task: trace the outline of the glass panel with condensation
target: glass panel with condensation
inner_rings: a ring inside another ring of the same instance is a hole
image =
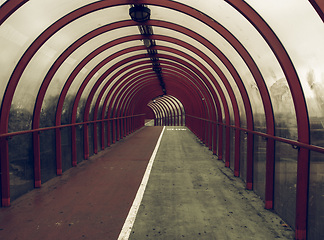
[[[275,142],[275,169],[274,192],[274,209],[293,229],[295,225],[296,207],[296,194],[297,172],[297,160],[298,150],[293,148],[290,144],[288,144],[281,142]]]
[[[263,137],[256,135],[254,135],[254,147],[253,178],[253,189],[261,198],[261,199],[265,200],[265,189],[266,169],[266,141]]]
[[[47,108],[47,105],[53,102],[57,102],[58,97],[64,86],[66,81],[69,76],[80,62],[88,55],[93,51],[107,42],[107,38],[111,41],[131,31],[133,29],[121,29],[125,31],[118,30],[103,34],[85,43],[73,52],[63,63],[58,70],[54,76],[52,81],[49,86],[43,104],[43,108]],[[88,62],[78,74],[74,80],[68,92],[67,98],[74,98],[81,84],[89,72],[100,62],[115,52],[122,50],[120,49],[131,47],[136,43],[133,41],[127,43],[116,45],[111,48],[104,51]]]
[[[177,39],[180,39],[185,42],[193,46],[198,49],[211,59],[220,69],[224,74],[226,78],[229,82],[235,94],[235,96],[237,100],[240,111],[240,116],[241,122],[245,128],[246,125],[245,112],[241,95],[239,90],[234,82],[232,75],[230,74],[228,70],[225,66],[215,54],[210,50],[204,46],[199,41],[195,39],[178,32],[171,30],[159,27],[153,27],[155,34],[163,35],[167,36],[171,36]],[[217,77],[216,72],[214,75],[225,93],[226,98],[229,99],[224,86],[221,80]],[[161,41],[157,42],[160,44]],[[204,61],[203,64],[205,65]],[[208,67],[207,64],[206,67]]]
[[[23,135],[14,136],[8,141],[9,147],[9,161],[10,167],[9,171],[10,181],[10,196],[11,200],[15,200],[20,196],[26,193],[34,188],[34,162],[33,158],[32,149],[33,148],[31,138],[32,140],[32,134],[25,134]]]
[[[290,131],[296,132],[296,123],[294,110],[291,107],[292,103],[292,99],[285,80],[284,75],[270,48],[262,37],[252,25],[239,13],[232,7],[224,1],[215,1],[212,3],[204,1],[190,1],[190,5],[205,13],[217,21],[230,31],[243,45],[247,50],[259,68],[268,88],[273,105],[276,119],[278,121],[282,121],[282,115],[288,115],[286,118],[290,120]],[[244,77],[245,85],[249,93],[253,93],[251,96],[253,108],[255,113],[255,105],[260,105],[261,101],[254,100],[253,95],[258,94],[258,88],[256,84]],[[254,114],[258,130],[265,131],[265,121],[261,112],[260,114]],[[277,90],[280,86],[283,90],[279,92]],[[226,54],[231,59],[233,58],[232,55]],[[188,1],[181,1],[185,4],[188,4]],[[235,64],[236,69],[241,68],[236,65]],[[282,134],[278,130],[277,135]],[[295,138],[295,132],[291,134]],[[257,90],[254,94],[253,90],[253,89]]]
[[[261,125],[264,125],[265,120],[264,117],[264,112],[262,104],[260,106],[261,100],[259,91],[255,89],[256,84],[249,70],[246,65],[242,59],[233,47],[222,37],[216,32],[201,22],[186,15],[173,10],[165,9],[152,6],[152,13],[156,18],[161,19],[167,21],[173,22],[188,28],[195,32],[199,33],[205,37],[217,47],[221,50],[234,66],[243,80],[244,83],[249,95],[250,95],[253,112],[259,116],[258,118]],[[200,1],[205,8],[210,8],[210,3],[206,4]],[[190,4],[193,4],[193,1],[190,1]],[[223,2],[218,4],[224,4]]]
[[[66,48],[77,39],[96,28],[99,23],[121,19],[118,13],[118,9],[124,12],[125,6],[123,8],[119,7],[98,11],[96,14],[94,13],[89,14],[81,18],[76,20],[52,36],[40,49],[34,56],[28,65],[21,78],[20,82],[17,87],[13,102],[13,106],[22,106],[26,110],[32,112],[36,98],[37,88],[38,90],[46,74],[53,63]],[[49,89],[46,102],[49,103],[53,103],[53,97],[56,98],[60,95],[59,86],[63,86],[68,76],[68,74],[63,64],[61,75],[57,74],[54,79],[55,83],[52,88]],[[47,106],[46,103],[43,107],[43,112],[50,111],[52,114],[52,106]],[[71,63],[73,59],[70,58],[66,63]],[[112,17],[113,14],[108,14],[109,12],[113,12],[116,16]],[[90,48],[87,52],[91,52],[94,49]],[[106,39],[102,38],[102,45]],[[107,19],[107,15],[111,16]],[[128,16],[126,13],[124,16]],[[28,94],[22,94],[26,92]]]
[[[131,74],[128,74],[132,71],[137,69],[137,67],[128,67],[128,66],[137,62],[139,61],[137,60],[130,62],[123,66],[116,69],[113,73],[109,75],[97,91],[93,101],[92,102],[91,109],[93,110],[95,106],[97,99],[98,94],[101,92],[103,88],[106,83],[110,78],[114,77],[114,79],[109,85],[106,89],[100,101],[99,109],[102,109],[104,101],[108,96],[109,93],[108,103],[106,107],[107,108],[103,110],[106,112],[114,94],[119,87],[126,82],[128,82],[131,78],[138,77],[137,73],[141,75],[143,71],[137,71]],[[124,92],[134,85],[134,83],[128,85],[123,87],[121,91]],[[101,119],[101,111],[98,111],[97,119]],[[150,67],[152,66],[148,64],[140,65],[142,66],[146,66]],[[122,73],[119,72],[122,70]],[[138,79],[137,82],[138,84]],[[91,118],[93,117],[92,115]]]
[[[240,177],[244,180],[242,181],[246,181],[247,157],[247,134],[245,132],[241,131],[240,132],[240,167]]]
[[[1,25],[0,32],[0,50],[1,54],[0,61],[1,70],[0,75],[0,100],[1,100],[11,74],[18,60],[23,54],[31,43],[35,40],[36,37],[56,20],[69,11],[67,6],[62,7],[61,4],[55,7],[49,5],[50,1],[39,1],[35,1],[26,3],[15,12]],[[73,2],[71,6],[71,10],[81,3]],[[49,13],[48,9],[49,6],[54,10]],[[1,6],[4,2],[6,1],[1,1]],[[57,3],[52,2],[52,5]]]
[[[137,51],[125,54],[119,57],[115,58],[109,63],[98,71],[96,73],[91,79],[85,88],[81,96],[81,98],[78,106],[77,117],[78,121],[83,121],[83,112],[84,105],[87,100],[88,96],[97,80],[101,77],[103,73],[109,69],[109,68],[123,59],[126,58],[139,54],[145,54],[145,50],[139,50],[141,51]],[[107,76],[107,79],[115,73],[121,69],[116,69],[111,74]],[[101,87],[98,88],[101,89],[105,85],[101,83]],[[130,64],[133,62],[129,62],[128,65]],[[127,66],[127,65],[124,65],[124,67]]]
[[[292,61],[299,77],[307,103],[309,118],[310,116],[311,138],[312,143],[316,145],[324,146],[323,138],[324,116],[324,52],[324,47],[323,43],[324,37],[324,27],[323,22],[309,1],[299,0],[292,0],[282,1],[278,0],[269,2],[253,0],[249,0],[248,3],[252,5],[266,21],[274,31],[284,46]]]
[[[33,41],[47,28],[54,22],[66,14],[81,6],[86,2],[92,2],[90,1],[48,1],[36,0],[34,1],[29,1],[22,6],[16,11],[1,25],[0,32],[0,53],[1,51],[0,64],[1,71],[0,74],[0,100],[2,99],[6,86],[15,67],[21,57]],[[39,71],[35,71],[34,74],[28,74],[24,76],[29,80],[21,86],[23,90],[19,89],[20,100],[16,99],[13,108],[17,111],[22,108],[30,112],[32,111],[30,105],[33,101],[34,96],[37,92],[37,88],[38,86],[36,78],[42,75]],[[40,64],[38,70],[49,60],[56,50],[52,49],[43,49],[42,53],[44,56],[45,63],[39,62]],[[23,102],[21,98],[27,99]],[[51,8],[51,12],[47,10]]]
[[[115,58],[110,62],[103,67],[95,74],[97,76],[93,76],[83,93],[81,98],[88,98],[88,95],[93,88],[94,84],[96,84],[97,80],[111,67],[112,67],[116,64],[117,64],[124,59],[127,58],[141,54],[146,54],[146,50],[139,50],[141,51],[136,51],[122,55],[122,56]],[[104,81],[103,80],[97,89],[96,89],[94,97],[92,103],[91,108],[93,108],[95,104],[95,101],[100,93],[102,89],[106,84],[106,83],[111,77],[115,76],[121,72],[119,71],[125,68],[123,72],[124,74],[130,71],[130,69],[126,70],[129,65],[135,63],[133,62],[138,62],[133,60],[133,61],[129,61],[129,62],[116,69],[110,74],[106,77]],[[119,75],[118,77],[108,86],[112,86],[119,78]],[[91,114],[90,113],[90,118],[92,118]]]
[[[223,91],[228,103],[230,104],[230,99],[226,89],[225,89],[224,85],[215,71],[210,65],[197,55],[184,48],[174,44],[169,43],[162,41],[158,41],[158,45],[160,44],[164,46],[169,46],[167,47],[175,48],[184,52],[196,59],[206,67],[209,72],[213,75]],[[211,85],[212,87],[213,88],[209,90],[211,91],[215,91],[217,96],[218,96],[219,101],[221,101],[219,95],[218,91],[215,86],[215,85],[208,76],[204,74],[204,75]],[[194,45],[196,48],[196,43],[191,44]],[[170,54],[163,51],[160,51],[168,54]],[[204,85],[207,87],[207,86],[205,83]],[[222,105],[222,102],[219,103]],[[204,54],[207,52],[203,52]],[[184,58],[183,58],[184,60],[186,59]]]
[[[308,239],[324,239],[324,203],[323,205],[324,199],[324,159],[323,154],[317,152],[311,151],[310,158],[311,156],[310,169],[309,185],[308,208]]]

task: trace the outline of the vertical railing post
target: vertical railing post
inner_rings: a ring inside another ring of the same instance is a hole
[[[309,176],[309,160],[310,150],[303,148],[299,148],[298,154],[297,171],[297,179],[296,202],[296,229],[295,236],[297,240],[303,240],[307,238],[307,226],[308,204],[308,198]]]

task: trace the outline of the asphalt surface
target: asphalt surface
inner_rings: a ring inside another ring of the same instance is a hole
[[[264,239],[294,239],[294,233],[290,227],[274,213],[264,209],[264,202],[252,191],[246,190],[242,180],[233,176],[233,172],[229,169],[224,167],[224,163],[219,161],[186,127],[167,127],[162,139],[161,144],[157,153],[145,193],[143,198],[129,239],[133,240],[154,239],[214,239]]]
[[[12,206],[8,208],[0,208],[0,240],[77,240],[81,239],[96,240],[117,239],[127,216],[142,179],[143,175],[163,127],[148,127],[142,129],[113,145],[109,148],[90,158],[89,160],[85,160],[76,167],[64,172],[62,176],[56,177],[43,184],[40,189],[35,189],[12,202]]]
[[[224,166],[186,127],[166,127],[160,146],[153,164],[152,171],[129,238],[133,240],[156,239],[166,240],[179,239],[231,239],[294,239],[294,232],[274,213],[264,209],[264,205],[261,199],[251,191],[245,190],[245,185],[239,178],[235,178],[232,171]],[[80,164],[76,167],[64,172],[62,176],[54,178],[43,184],[41,189],[35,189],[12,202],[12,206],[8,208],[0,208],[0,239],[9,240],[44,239],[48,240],[81,239],[99,240],[103,239],[114,240],[118,238],[132,204],[157,141],[163,128],[147,126]]]

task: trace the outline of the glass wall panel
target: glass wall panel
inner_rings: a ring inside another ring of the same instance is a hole
[[[71,123],[72,112],[73,102],[74,104],[74,99],[71,95],[67,95],[64,102],[62,110],[61,123],[62,125]]]
[[[254,135],[254,152],[253,173],[253,188],[256,193],[264,200],[265,198],[265,188],[266,168],[266,141],[263,137],[256,135]]]
[[[114,53],[114,51],[118,51],[124,48],[127,48],[131,46],[136,42],[133,41],[131,42],[117,45],[117,46],[102,52],[94,58],[88,63],[86,65],[78,74],[74,80],[69,90],[68,95],[75,96],[78,90],[84,79],[91,70],[99,63],[105,59],[110,55]],[[94,39],[80,47],[81,51],[80,49],[70,56],[74,59],[80,59],[72,66],[74,67],[89,54],[95,49],[102,45],[103,43],[107,42],[107,39],[113,40],[113,39],[125,35],[125,30],[135,34],[138,32],[138,29],[133,27],[134,28],[124,28],[124,31],[119,30],[115,30],[110,32],[106,34],[102,34],[103,38],[101,36]],[[66,80],[67,76],[63,76]],[[96,40],[99,38],[99,42]]]
[[[114,77],[114,79],[109,85],[106,89],[100,102],[101,106],[102,106],[109,91],[112,93],[114,93],[118,87],[126,81],[130,79],[132,78],[130,77],[127,78],[121,82],[120,79],[131,71],[137,68],[138,67],[127,68],[127,70],[123,69],[128,65],[138,61],[132,61],[123,66],[118,68],[111,73],[102,83],[97,89],[92,101],[91,105],[90,120],[93,120],[93,114],[96,102],[99,95],[101,91],[109,80],[110,78]],[[110,91],[112,87],[114,87],[114,91]],[[151,67],[151,64],[145,64],[141,66],[150,65]],[[130,75],[133,76],[139,73],[137,71],[137,73]],[[110,98],[111,100],[112,95],[111,93]],[[118,72],[121,71],[122,69],[122,72]],[[99,117],[102,115],[98,114],[101,115],[97,117]]]
[[[230,154],[226,152],[226,128],[227,127],[223,126],[223,143],[222,148],[223,146],[222,153],[223,160],[225,163],[226,155],[228,154]]]
[[[324,147],[324,116],[320,117],[312,117],[310,122],[311,140],[311,144],[319,146]],[[320,114],[324,113],[324,108],[322,110],[318,111],[318,114]],[[324,93],[324,89],[323,92],[320,94],[323,94]],[[323,103],[324,104],[324,100]],[[324,107],[324,105],[322,106]]]
[[[290,226],[294,228],[295,224],[296,199],[297,167],[297,160],[298,150],[292,148],[292,146],[288,144],[280,142],[275,142],[275,175],[274,198],[274,209]]]
[[[324,239],[324,179],[324,155],[320,153],[312,151],[310,155],[311,159],[310,166],[309,188],[308,205],[308,239]]]
[[[6,89],[7,84],[19,58],[22,56],[26,49],[33,40],[30,36],[25,33],[23,33],[12,24],[16,23],[10,18],[6,22],[2,23],[0,30],[0,53],[1,51],[0,58],[0,102],[2,102],[3,96]]]
[[[264,116],[263,108],[262,103],[258,89],[252,76],[246,65],[233,47],[216,32],[197,20],[195,20],[184,14],[178,13],[172,10],[158,8],[156,11],[156,16],[160,19],[177,23],[190,29],[204,36],[207,36],[209,40],[223,52],[228,58],[234,66],[238,72],[245,83],[245,86],[250,96],[252,101],[252,105],[254,112],[259,113]],[[206,2],[205,8],[212,8],[215,6]],[[202,7],[205,3],[199,1],[199,5],[201,3]],[[152,6],[152,10],[156,8]],[[197,5],[198,2],[194,3]]]
[[[199,42],[195,39],[189,37],[178,32],[173,31],[171,30],[158,27],[154,27],[154,31],[158,34],[163,35],[170,36],[170,35],[178,39],[181,39],[187,43],[188,43],[193,46],[194,46],[200,50],[212,60],[220,69],[224,74],[226,78],[229,82],[234,92],[239,105],[241,121],[242,126],[245,127],[246,125],[245,112],[241,94],[232,76],[229,72],[227,68],[225,66],[215,54],[205,47]],[[227,91],[224,91],[225,88],[222,82],[215,72],[212,70],[214,76],[215,76],[224,92],[227,99],[228,99]],[[159,44],[161,44],[165,45],[163,41],[158,41]]]
[[[139,54],[144,54],[148,53],[144,50],[140,50],[142,51],[137,51],[122,55],[122,56],[115,58],[110,62],[103,67],[98,71],[96,73],[91,79],[88,83],[83,92],[79,103],[78,108],[78,113],[80,112],[81,114],[81,109],[79,109],[79,108],[83,108],[83,106],[87,99],[93,87],[96,83],[98,79],[102,76],[107,69],[120,61],[121,61],[126,58],[129,57]],[[108,76],[107,75],[107,79],[112,76],[120,69],[124,67],[124,68],[132,62],[130,62],[115,70]],[[102,83],[101,83],[99,88],[97,89],[102,89],[102,88],[107,80]],[[79,118],[82,115],[78,115]],[[97,90],[97,94],[99,94],[98,92]],[[81,102],[82,99],[82,104]]]
[[[206,65],[207,69],[208,69],[212,72],[219,84],[224,93],[226,99],[229,105],[230,116],[231,124],[235,125],[234,124],[234,120],[233,109],[231,106],[231,102],[228,93],[219,77],[218,76],[211,68]],[[185,58],[181,57],[178,56],[178,55],[166,52],[165,52],[166,54],[178,57],[183,60],[188,61]],[[216,92],[217,93],[218,93],[218,90],[217,91],[213,83],[210,81],[211,84]],[[210,80],[208,76],[206,74],[202,73],[208,80]],[[240,93],[237,98],[239,101],[240,99]],[[195,55],[194,58],[197,58]],[[161,51],[159,52],[163,52],[165,51]]]
[[[76,138],[77,156],[77,163],[79,163],[83,161],[84,159],[84,136],[83,138],[84,132],[83,127],[82,125],[78,125],[76,128]]]
[[[245,180],[246,182],[246,170],[247,152],[247,135],[246,133],[241,131],[240,134],[241,135],[240,138],[240,176],[244,182]]]
[[[105,126],[104,133],[104,137],[105,145],[104,145],[106,148],[108,140],[107,134],[107,130],[109,122],[105,122],[104,128]]]
[[[53,96],[46,98],[49,100],[44,103],[43,102],[43,106],[41,110],[40,121],[40,127],[49,127],[55,125],[55,117],[57,106],[58,96],[59,95],[55,96],[51,95]]]
[[[17,61],[23,54],[27,48],[35,39],[39,35],[54,22],[66,14],[80,7],[84,4],[90,3],[95,1],[82,0],[78,1],[64,1],[60,0],[56,1],[42,0],[36,0],[32,1],[29,1],[23,5],[2,24],[0,30],[0,41],[1,39],[0,50],[1,53],[0,58],[0,102],[2,99],[3,93]]]
[[[22,135],[14,136],[8,141],[9,147],[9,164],[10,186],[10,197],[12,201],[17,198],[23,194],[26,193],[34,188],[34,166],[32,140],[32,134],[26,134]]]
[[[45,182],[56,176],[56,168],[57,170],[56,161],[56,151],[55,134],[55,130],[47,130],[49,131],[44,131],[39,135],[40,137],[40,148],[41,170],[41,180],[43,184]]]
[[[23,130],[27,130],[31,128],[32,124],[32,113],[26,110],[20,106],[20,107],[16,105],[12,105],[11,110],[9,116],[8,132],[15,132]]]
[[[231,128],[230,129],[230,168],[234,171],[235,155],[235,129]]]
[[[101,122],[97,124],[97,130],[96,128],[97,134],[97,143],[98,141],[97,150],[98,152],[101,151],[102,142],[101,135],[102,126]]]
[[[72,167],[72,146],[71,141],[72,143],[71,134],[71,128],[69,127],[64,127],[66,128],[61,128],[61,137],[62,155],[62,168],[63,172],[67,170]]]
[[[274,82],[269,89],[270,91],[270,95],[272,99],[273,108],[275,115],[275,135],[281,137],[288,138],[296,140],[298,138],[297,133],[297,127],[296,116],[293,102],[291,93],[287,82],[285,78],[281,78]]]
[[[324,74],[324,48],[323,41],[324,37],[323,22],[312,6],[309,1],[299,0],[292,0],[282,1],[278,0],[269,2],[265,1],[249,0],[248,2],[253,8],[257,10],[270,26],[282,42],[292,61],[296,70],[303,88],[307,104],[311,125],[316,129],[323,128],[323,124],[322,120],[324,116],[324,111],[323,104],[324,100],[323,96]],[[312,140],[316,142],[317,136],[312,136]]]
[[[88,125],[89,135],[88,139],[89,143],[89,156],[92,156],[94,154],[93,141],[93,136],[94,136],[93,132],[94,128],[93,129],[93,124],[90,124]]]
[[[123,6],[99,11],[85,16],[70,23],[51,37],[35,54],[22,75],[22,76],[16,90],[13,100],[13,104],[28,111],[32,112],[37,93],[42,81],[50,67],[60,54],[74,41],[85,34],[98,27],[98,23],[105,22],[118,21],[123,16],[128,16],[128,6]],[[63,66],[60,73],[55,76],[54,82],[56,83],[50,92],[49,98],[57,93],[57,90],[60,89],[67,77],[71,66],[67,68]],[[67,63],[75,63],[71,57]],[[49,100],[50,99],[46,99],[47,103]],[[43,110],[47,112],[47,109]]]

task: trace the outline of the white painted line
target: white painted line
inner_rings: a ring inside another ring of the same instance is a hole
[[[151,156],[141,183],[131,208],[129,212],[125,222],[118,238],[118,240],[126,240],[128,239],[135,221],[137,213],[139,208],[146,188],[151,170],[162,138],[165,128],[164,126],[163,129],[160,135],[154,150]]]
[[[188,129],[182,128],[168,128],[165,130],[174,131],[185,131]]]

